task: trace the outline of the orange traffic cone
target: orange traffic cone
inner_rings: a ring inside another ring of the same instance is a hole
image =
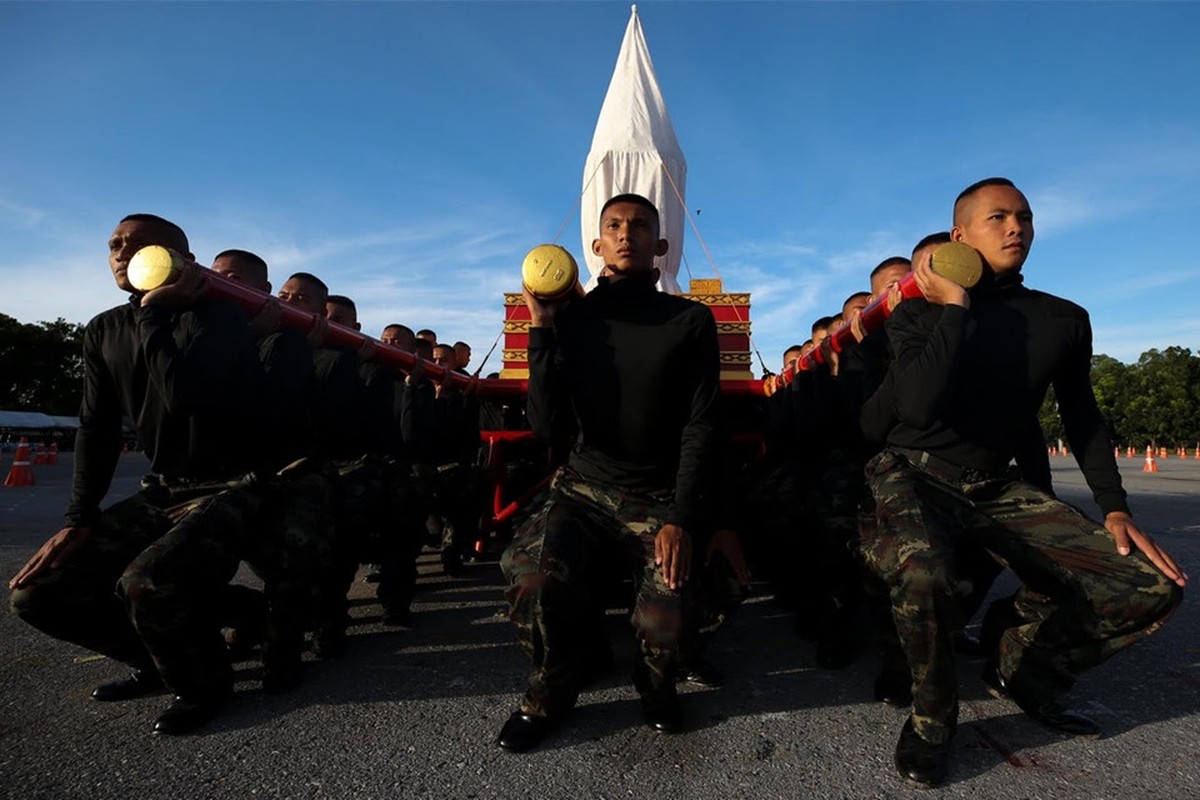
[[[1126,457],[1131,459],[1134,455],[1134,449],[1131,445],[1127,447]]]
[[[33,465],[42,465],[46,464],[46,449],[44,443],[38,443],[35,448],[33,460]]]
[[[1165,446],[1159,448],[1159,452],[1158,456],[1162,459],[1167,459],[1167,450]]]
[[[1200,460],[1200,443],[1198,443],[1196,449],[1194,459],[1196,460]]]
[[[5,482],[6,487],[26,486],[35,485],[35,480],[31,469],[29,447],[27,440],[23,436],[19,442],[10,471]]]
[[[1114,447],[1114,459],[1119,459],[1120,455],[1119,447]]]
[[[1146,455],[1146,459],[1143,467],[1143,471],[1148,473],[1153,472],[1158,472],[1159,470],[1154,458],[1153,450],[1151,447],[1147,447]]]
[[[58,464],[58,448],[57,443],[51,443],[47,456],[47,464],[54,465]]]
[[[1061,449],[1060,455],[1063,457],[1068,457],[1069,455],[1068,449],[1066,445],[1064,445]]]

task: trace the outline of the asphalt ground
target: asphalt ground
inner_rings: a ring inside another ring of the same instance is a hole
[[[406,797],[473,798],[767,798],[804,797],[1091,798],[1200,796],[1200,649],[1196,603],[1189,594],[1178,614],[1160,633],[1082,677],[1072,694],[1074,704],[1094,715],[1106,730],[1101,740],[1075,740],[1044,730],[1008,702],[990,698],[979,681],[979,659],[961,659],[962,712],[949,781],[934,793],[910,789],[895,776],[891,754],[906,713],[870,700],[876,662],[869,642],[851,667],[834,673],[816,668],[811,645],[793,637],[790,616],[758,591],[712,644],[710,656],[727,674],[722,689],[683,689],[689,732],[661,736],[642,726],[636,693],[627,679],[635,651],[623,617],[609,616],[620,668],[581,698],[577,710],[539,750],[519,756],[498,750],[493,740],[523,688],[527,668],[506,617],[496,562],[474,563],[458,580],[441,576],[435,553],[426,550],[412,630],[384,629],[369,584],[355,582],[351,652],[337,661],[307,663],[306,683],[289,696],[267,696],[260,691],[256,663],[239,663],[237,693],[227,712],[196,736],[155,738],[149,732],[166,696],[107,705],[89,700],[93,686],[125,674],[122,666],[45,636],[0,609],[0,798],[363,798]],[[1200,461],[1168,458],[1156,474],[1142,474],[1141,459],[1120,459],[1139,522],[1200,578]],[[36,487],[0,489],[0,573],[5,581],[58,525],[70,485],[70,455],[57,466],[36,467]],[[1087,508],[1091,502],[1071,459],[1054,458],[1054,479],[1062,496]],[[131,454],[122,459],[110,498],[131,494],[146,462]],[[1006,575],[996,592],[1012,590]]]

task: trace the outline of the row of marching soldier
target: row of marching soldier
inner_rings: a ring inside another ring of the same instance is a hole
[[[812,339],[785,352],[785,366],[818,347],[821,365],[786,384],[768,377],[768,453],[751,512],[765,530],[777,593],[796,608],[796,631],[817,641],[816,662],[831,669],[846,665],[854,652],[859,608],[865,603],[881,644],[880,668],[872,688],[876,700],[911,709],[892,756],[900,778],[926,789],[946,780],[958,715],[957,653],[982,656],[982,683],[993,696],[1013,701],[1030,719],[1060,734],[1095,738],[1102,732],[1095,721],[1071,707],[1065,697],[1078,675],[1158,629],[1178,607],[1187,575],[1134,521],[1090,383],[1091,329],[1086,311],[1071,302],[1025,287],[1022,271],[1034,240],[1033,212],[1024,194],[1008,179],[991,177],[967,187],[953,202],[951,229],[920,238],[910,257],[885,258],[870,274],[870,292],[850,295],[841,311],[812,325]],[[1104,518],[1099,524],[1055,497],[1038,411],[1051,385],[1076,457]],[[970,290],[933,270],[935,251],[953,242],[968,245],[980,254],[984,271]],[[978,641],[963,632],[1004,567],[1016,576],[1020,588],[985,609]],[[883,328],[868,332],[860,322],[863,307],[883,294],[892,312]],[[911,272],[922,296],[902,301],[896,285]],[[854,334],[849,344],[835,350],[828,339],[841,323]]]
[[[647,725],[665,735],[687,729],[677,681],[706,678],[703,636],[729,614],[748,579],[742,545],[782,600],[796,607],[796,632],[817,641],[817,663],[836,669],[854,656],[854,627],[864,604],[878,627],[884,655],[874,690],[877,700],[912,707],[893,754],[901,778],[922,787],[945,779],[957,720],[956,648],[966,647],[961,631],[1004,566],[1020,580],[1018,592],[987,609],[981,637],[986,686],[1047,727],[1069,735],[1098,736],[1097,724],[1061,701],[1077,675],[1157,629],[1179,604],[1187,575],[1132,519],[1090,383],[1091,325],[1078,305],[1024,287],[1021,272],[1033,241],[1033,215],[1025,196],[1005,178],[968,186],[954,202],[951,230],[921,239],[911,258],[887,258],[870,276],[871,292],[852,295],[840,313],[857,343],[834,350],[822,337],[836,320],[821,320],[808,347],[822,348],[821,366],[786,383],[770,378],[764,403],[748,409],[720,397],[716,324],[703,305],[657,291],[654,259],[667,251],[654,205],[636,194],[613,197],[602,210],[593,250],[607,265],[596,289],[583,296],[547,299],[525,292],[530,313],[528,422],[543,441],[572,443],[547,493],[524,521],[501,559],[513,623],[532,670],[522,699],[499,733],[498,745],[517,753],[535,747],[561,723],[608,656],[596,596],[616,573],[634,577],[633,624],[640,647],[633,674]],[[366,440],[300,419],[302,391],[272,374],[284,361],[313,362],[312,341],[201,298],[199,271],[98,317],[87,328],[88,377],[69,526],[46,543],[14,580],[13,607],[30,624],[133,665],[133,677],[98,689],[97,699],[120,699],[167,687],[177,696],[156,724],[163,734],[190,730],[213,716],[229,698],[231,673],[218,631],[245,602],[209,603],[201,599],[224,592],[240,559],[265,579],[267,689],[295,685],[306,620],[318,653],[335,653],[345,641],[345,592],[360,559],[381,564],[381,594],[411,599],[414,560],[432,494],[418,468],[423,434],[454,442],[452,421],[427,423],[429,391],[420,374],[374,376],[390,388]],[[1053,384],[1070,441],[1105,519],[1097,524],[1055,498],[1035,413]],[[122,410],[133,416],[158,478],[134,498],[100,512],[97,505],[112,473],[111,437]],[[146,243],[188,251],[181,230],[155,217],[134,217],[117,226],[111,262],[119,287],[131,254]],[[983,279],[969,291],[932,270],[932,253],[949,240],[974,248],[983,259]],[[730,447],[729,418],[761,416],[768,451],[762,461],[742,470]],[[333,376],[360,369],[354,354],[319,355],[315,404],[344,409]],[[320,283],[295,275],[279,293],[287,302],[325,302]],[[858,312],[883,294],[893,310],[884,330],[864,330]],[[224,448],[222,438],[272,442],[273,464],[247,463],[255,448]],[[372,552],[370,519],[389,519],[406,532]],[[923,296],[901,302],[893,284],[910,270]],[[238,279],[266,284],[265,268],[248,264]],[[330,426],[363,420],[317,414]]]
[[[174,698],[153,725],[155,734],[189,733],[219,713],[233,695],[232,655],[261,643],[265,691],[286,692],[300,684],[305,631],[312,629],[312,649],[319,658],[335,657],[345,650],[350,585],[361,562],[374,563],[385,625],[408,626],[416,580],[416,561],[431,517],[445,523],[442,561],[454,573],[475,537],[481,483],[474,466],[479,445],[477,400],[443,380],[435,385],[424,378],[420,364],[406,376],[365,361],[368,354],[324,345],[329,320],[358,329],[354,303],[309,273],[295,273],[280,286],[277,300],[313,312],[317,325],[308,333],[280,326],[280,305],[270,302],[252,320],[233,302],[206,296],[206,272],[191,263],[174,284],[144,292],[134,288],[128,274],[132,256],[152,244],[192,257],[182,228],[155,215],[135,214],[120,220],[109,241],[109,263],[118,288],[130,294],[128,301],[93,318],[85,328],[85,386],[76,445],[73,487],[64,527],[46,542],[10,582],[12,608],[19,617],[46,632],[131,666],[130,676],[95,688],[96,701],[119,701],[167,690]],[[122,447],[122,418],[130,417],[152,469],[135,495],[101,510]],[[418,339],[406,325],[390,325],[382,340],[415,352],[449,371],[465,366],[470,350]],[[211,270],[267,293],[272,291],[264,259],[245,250],[227,250],[216,256]],[[263,580],[263,592],[230,583],[243,561]]]
[[[562,722],[590,677],[587,645],[572,621],[583,618],[597,552],[620,552],[634,571],[638,591],[632,619],[642,650],[633,672],[647,725],[666,734],[687,728],[675,684],[696,654],[698,621],[715,615],[701,566],[722,552],[743,579],[742,545],[797,613],[796,631],[817,641],[817,663],[843,667],[853,655],[855,623],[864,600],[878,624],[883,656],[873,695],[882,701],[911,707],[893,751],[898,776],[919,788],[939,785],[946,778],[958,716],[956,648],[980,650],[988,691],[1013,702],[1032,720],[1063,735],[1098,737],[1099,725],[1063,702],[1077,675],[1157,630],[1179,606],[1187,574],[1134,522],[1090,384],[1091,330],[1086,312],[1073,303],[1024,286],[1022,270],[1034,239],[1033,213],[1024,194],[1005,178],[972,183],[953,202],[951,229],[921,238],[910,258],[887,258],[870,274],[871,292],[851,294],[840,313],[855,342],[835,349],[827,341],[833,319],[819,320],[808,347],[823,347],[819,365],[787,383],[767,378],[766,456],[748,471],[739,470],[725,447],[715,374],[717,356],[712,317],[692,303],[655,292],[653,260],[671,245],[659,238],[657,210],[642,197],[618,196],[603,208],[593,251],[607,264],[599,286],[585,297],[553,302],[524,293],[531,315],[529,420],[544,437],[574,425],[574,446],[544,505],[517,533],[502,562],[519,637],[534,668],[523,699],[500,731],[499,746],[517,752],[535,747]],[[1055,497],[1036,413],[1051,385],[1079,463],[1105,519],[1098,524]],[[934,252],[953,241],[974,250],[982,262],[982,279],[969,290],[933,270]],[[969,642],[962,631],[1004,566],[1021,582],[1017,591],[986,610],[980,642]],[[892,312],[884,328],[869,332],[861,323],[862,307],[883,295]],[[910,270],[921,296],[901,302],[897,284]]]

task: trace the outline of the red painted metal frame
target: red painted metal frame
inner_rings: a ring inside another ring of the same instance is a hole
[[[860,319],[864,329],[868,334],[881,327],[893,311],[887,305],[887,294],[885,293],[866,306],[861,312]],[[786,385],[793,380],[797,372],[812,370],[825,363],[825,357],[821,347],[816,347],[797,360],[795,368],[784,370],[778,377],[781,384]],[[829,345],[834,352],[840,353],[854,338],[849,321],[845,322],[828,335]],[[903,300],[923,296],[916,284],[914,273],[908,273],[897,284]]]
[[[506,502],[505,493],[507,477],[504,467],[504,447],[506,443],[529,442],[535,439],[533,431],[481,431],[481,437],[488,446],[488,454],[485,469],[485,476],[491,487],[492,510],[490,519],[482,520],[479,533],[474,544],[475,552],[483,552],[487,534],[498,528],[510,519],[535,496],[549,486],[553,476],[553,471],[549,472],[532,487],[514,499]]]

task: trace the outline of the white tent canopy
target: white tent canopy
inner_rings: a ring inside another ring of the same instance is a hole
[[[47,415],[41,412],[11,411],[0,410],[0,428],[22,429],[26,430],[41,429],[68,428],[73,429],[79,427],[79,421],[77,417]]]
[[[661,234],[670,244],[668,253],[654,262],[661,272],[660,289],[673,293],[681,293],[677,279],[682,251],[685,209],[680,203],[686,196],[686,162],[677,140],[656,76],[637,12],[634,5],[608,90],[598,120],[583,176],[584,185],[581,204],[581,222],[583,250],[590,277],[586,288],[591,289],[604,264],[591,250],[591,242],[598,237],[600,209],[609,198],[624,193],[636,193],[646,197],[658,207],[661,219]]]

